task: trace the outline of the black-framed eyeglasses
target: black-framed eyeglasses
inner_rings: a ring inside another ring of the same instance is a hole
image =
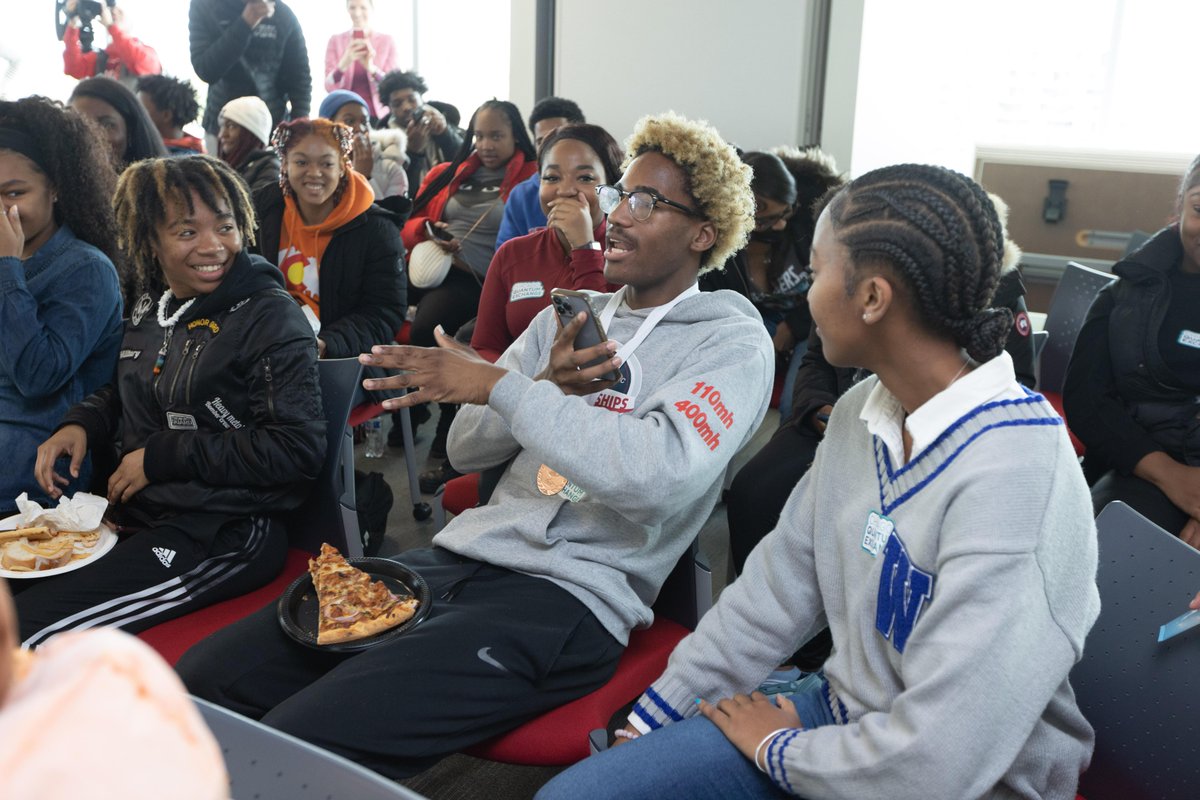
[[[639,189],[632,191],[626,191],[615,185],[601,185],[596,187],[600,210],[606,215],[612,214],[624,198],[628,198],[630,213],[635,220],[641,222],[648,220],[657,204],[662,204],[694,217],[703,217],[698,211],[664,197],[655,191],[647,189]]]

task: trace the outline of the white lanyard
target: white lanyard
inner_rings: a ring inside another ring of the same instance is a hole
[[[692,285],[668,302],[655,308],[646,318],[632,337],[621,345],[616,352],[615,356],[625,363],[635,350],[665,316],[678,304],[689,297],[700,293],[697,282]],[[624,300],[626,287],[622,286],[610,297],[600,315],[600,321],[604,330],[608,331],[618,308]]]

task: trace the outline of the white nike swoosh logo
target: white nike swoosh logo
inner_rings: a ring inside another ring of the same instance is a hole
[[[509,672],[508,668],[506,667],[490,655],[489,656],[489,651],[493,648],[487,647],[480,648],[477,653],[477,657],[482,661],[504,672]]]

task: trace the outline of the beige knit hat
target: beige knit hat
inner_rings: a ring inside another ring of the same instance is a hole
[[[241,126],[258,139],[264,148],[270,143],[273,127],[271,113],[263,100],[256,96],[243,96],[230,101],[222,109],[219,116]]]

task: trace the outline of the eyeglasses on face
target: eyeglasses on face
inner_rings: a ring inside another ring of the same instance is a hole
[[[655,191],[647,189],[640,189],[628,192],[615,185],[601,185],[596,187],[600,210],[606,215],[612,214],[624,199],[628,197],[630,214],[636,221],[641,222],[648,220],[657,205],[663,204],[695,218],[703,217],[698,211],[664,197]]]

